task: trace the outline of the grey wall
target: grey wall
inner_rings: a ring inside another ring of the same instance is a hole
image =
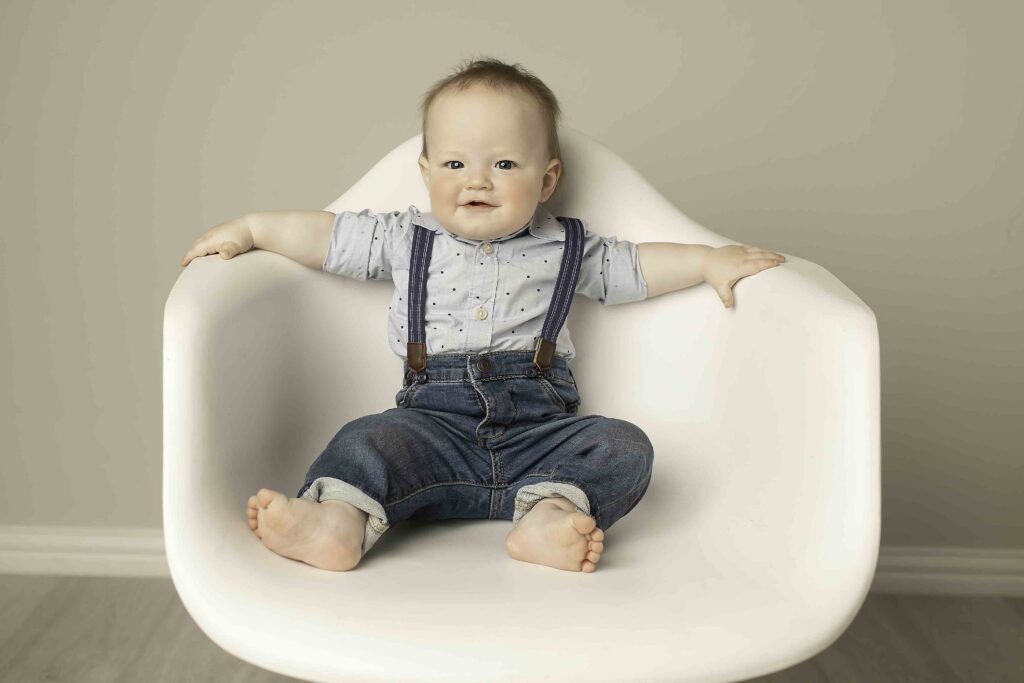
[[[161,521],[161,337],[163,305],[188,244],[210,226],[253,210],[325,207],[395,145],[418,132],[417,97],[465,57],[491,55],[527,66],[553,87],[567,115],[564,121],[617,151],[693,219],[735,240],[800,255],[831,270],[875,310],[882,339],[883,545],[1023,547],[1022,447],[1024,146],[1024,49],[1018,39],[1024,11],[1013,3],[887,2],[836,3],[798,2],[586,3],[582,2],[442,3],[43,3],[18,0],[0,4],[0,203],[3,207],[0,330],[0,524],[160,527]]]

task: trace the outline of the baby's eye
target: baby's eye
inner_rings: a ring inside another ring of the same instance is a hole
[[[451,160],[444,163],[443,166],[452,170],[460,170],[458,169],[452,169],[449,164],[459,163],[460,165],[462,162],[455,160]],[[516,162],[509,160],[502,160],[496,163],[501,164],[506,163],[510,164],[514,166]],[[511,166],[509,167],[502,167],[501,170],[511,170]]]

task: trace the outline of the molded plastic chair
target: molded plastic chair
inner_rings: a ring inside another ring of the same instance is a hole
[[[852,622],[869,590],[877,559],[880,527],[879,346],[875,317],[867,305],[824,268],[788,253],[786,264],[738,281],[731,311],[707,284],[612,308],[577,295],[568,321],[579,356],[571,363],[583,399],[579,412],[619,417],[641,425],[656,447],[653,480],[641,503],[607,532],[605,550],[594,574],[569,572],[509,559],[503,543],[512,523],[499,520],[407,521],[390,529],[351,572],[329,572],[266,550],[246,524],[246,500],[263,486],[295,496],[308,466],[346,421],[393,407],[403,368],[385,341],[391,281],[357,281],[308,268],[270,251],[254,250],[227,261],[215,256],[193,260],[177,280],[166,302],[164,324],[164,516],[166,551],[175,588],[195,622],[221,648],[260,667],[310,681],[722,681],[747,679],[793,666],[830,646]],[[560,130],[566,173],[548,207],[554,214],[584,217],[593,231],[637,242],[736,243],[687,219],[615,153],[577,132]],[[392,151],[325,210],[431,208],[416,163],[419,134]]]

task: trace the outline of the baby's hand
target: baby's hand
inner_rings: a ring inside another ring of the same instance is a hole
[[[740,279],[785,262],[785,257],[780,254],[744,244],[745,245],[729,245],[713,249],[706,254],[703,266],[704,280],[715,289],[727,309],[733,306],[732,286]]]
[[[218,253],[226,260],[254,248],[254,240],[250,229],[246,223],[245,216],[213,227],[193,242],[180,262],[180,266],[185,267],[193,258]]]

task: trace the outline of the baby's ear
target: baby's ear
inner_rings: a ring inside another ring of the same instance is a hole
[[[429,176],[429,164],[428,160],[424,156],[420,156],[418,160],[418,164],[420,169],[421,175],[425,183],[427,183]]]
[[[542,190],[540,202],[547,201],[554,193],[561,175],[562,169],[562,164],[560,159],[555,158],[549,161],[543,180]]]

